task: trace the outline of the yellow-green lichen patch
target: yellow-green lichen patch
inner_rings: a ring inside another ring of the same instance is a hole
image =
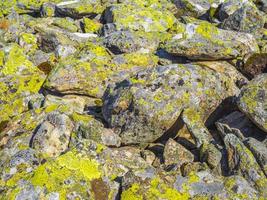
[[[142,30],[146,32],[164,32],[174,24],[175,18],[171,12],[167,11],[163,12],[150,7],[138,7],[128,4],[117,4],[119,5],[114,5],[112,9],[113,21],[115,23],[120,27],[128,28],[132,30]]]
[[[100,25],[102,24],[94,20],[92,20],[88,18],[83,18],[83,22],[84,28],[85,33],[95,33],[99,31],[102,25]]]
[[[75,23],[76,22],[69,20],[71,19],[61,18],[57,18],[53,21],[52,25],[54,25],[58,27],[66,30],[72,32],[78,32],[78,28]]]
[[[34,186],[38,186],[46,188],[48,192],[58,192],[60,195],[60,199],[66,199],[66,195],[74,191],[80,195],[84,198],[88,198],[87,194],[87,190],[90,186],[90,182],[94,179],[98,179],[101,177],[101,173],[98,168],[100,167],[97,162],[83,155],[83,156],[79,154],[73,150],[59,157],[55,161],[50,161],[38,167],[35,171],[32,177],[29,179]]]
[[[143,200],[143,199],[142,195],[138,194],[137,193],[140,188],[141,187],[137,184],[133,184],[128,190],[122,192],[122,196],[121,197],[122,200]]]

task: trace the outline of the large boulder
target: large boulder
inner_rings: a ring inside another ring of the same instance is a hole
[[[221,6],[222,11],[220,12],[230,14],[223,22],[222,26],[221,26],[223,29],[239,31],[243,32],[252,33],[258,29],[263,28],[266,20],[263,12],[259,11],[257,7],[250,1],[243,1],[243,3],[240,3],[240,1],[236,1],[230,0],[231,1],[227,1]],[[230,11],[228,9],[232,10],[232,12],[228,12]]]
[[[50,73],[44,85],[46,89],[64,94],[77,94],[88,95],[88,96],[101,98],[108,84],[114,82],[121,80],[148,66],[153,66],[157,61],[154,56],[150,56],[150,54],[143,54],[139,53],[127,54],[118,59],[111,60],[112,58],[106,49],[100,45],[92,43],[87,43],[81,50],[65,59],[61,59],[54,69]]]
[[[163,32],[169,29],[173,24],[175,20],[174,15],[170,11],[166,10],[162,10],[156,7],[156,9],[152,6],[139,6],[131,4],[121,3],[123,4],[116,4],[109,7],[105,10],[104,15],[104,19],[106,23],[116,23],[118,28],[125,28],[136,31],[139,30],[147,32]]]
[[[152,142],[164,134],[164,132],[172,127],[182,112],[184,113],[184,121],[186,121],[189,129],[195,133],[195,138],[198,144],[208,140],[207,132],[203,124],[205,120],[214,109],[226,98],[239,92],[230,76],[226,75],[195,64],[177,64],[179,65],[160,66],[143,70],[130,78],[118,83],[113,87],[110,87],[106,92],[103,98],[104,101],[103,112],[104,117],[110,127],[114,129],[122,138],[122,143],[127,144]]]
[[[267,97],[266,99],[267,91],[267,74],[261,74],[248,83],[250,84],[243,87],[239,96],[238,101],[238,106],[240,110],[244,113],[260,128],[265,132],[267,133],[267,114],[266,105]]]
[[[173,54],[177,56],[184,56],[190,59],[195,60],[222,60],[233,59],[239,57],[244,57],[253,53],[259,52],[259,48],[256,41],[252,35],[244,33],[239,33],[231,31],[219,29],[213,25],[205,21],[201,22],[183,24],[177,22],[173,37],[169,40],[166,43],[163,47],[168,53]]]

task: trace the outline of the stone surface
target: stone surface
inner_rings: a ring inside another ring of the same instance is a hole
[[[265,132],[267,132],[267,120],[266,99],[267,101],[266,95],[267,81],[266,74],[262,74],[253,79],[249,84],[242,88],[241,93],[239,96],[238,102],[238,106],[240,110],[244,113],[260,128]]]
[[[244,33],[238,33],[231,31],[219,29],[215,26],[207,22],[203,21],[201,22],[184,24],[180,23],[177,23],[173,32],[173,35],[171,39],[166,41],[166,43],[163,47],[167,52],[173,54],[177,56],[184,56],[193,60],[222,60],[233,59],[239,57],[243,57],[250,54],[259,52],[258,46],[255,40],[252,35]]]
[[[237,90],[235,86],[227,76],[196,65],[189,64],[187,65],[177,65],[161,66],[141,71],[131,78],[118,84],[115,88],[108,89],[103,99],[104,101],[103,114],[110,127],[114,129],[122,137],[122,142],[126,144],[152,142],[165,133],[175,122],[184,109],[188,109],[187,114],[187,124],[193,129],[202,127],[203,131],[194,135],[199,145],[207,140],[205,127],[201,123],[202,116],[207,117],[212,110],[217,105],[225,98],[229,96],[234,95]],[[229,84],[227,87],[221,85],[222,82]],[[204,101],[209,101],[209,104],[205,104]],[[207,76],[211,77],[209,79],[203,78]],[[209,85],[213,85],[210,89]]]
[[[33,136],[32,142],[32,146],[33,148],[38,150],[45,155],[49,157],[61,155],[60,154],[67,150],[71,134],[73,127],[72,121],[65,115],[64,115],[57,113],[52,113],[47,115],[46,120],[37,128],[36,132]]]
[[[181,145],[172,139],[169,139],[165,145],[164,152],[163,157],[164,155],[164,162],[166,166],[170,165],[174,165],[176,164],[179,166],[183,165],[184,163],[193,162],[194,158],[194,156],[191,152],[186,149]]]

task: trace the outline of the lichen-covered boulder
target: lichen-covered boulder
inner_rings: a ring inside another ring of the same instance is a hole
[[[267,148],[264,144],[259,141],[255,139],[250,137],[245,143],[253,154],[257,161],[261,167],[266,176],[267,176]]]
[[[238,106],[240,110],[244,113],[260,128],[265,132],[267,133],[267,114],[266,105],[267,97],[266,99],[267,91],[267,74],[261,74],[249,82],[248,85],[244,86],[242,89],[238,99]]]
[[[216,8],[220,5],[221,1],[217,0],[206,1],[198,0],[173,0],[172,2],[175,4],[178,10],[179,15],[184,15],[196,17],[196,18],[200,17],[208,12],[211,8],[215,9]]]
[[[118,54],[125,53],[142,52],[147,53],[155,51],[157,48],[159,43],[159,39],[155,37],[153,37],[154,35],[147,33],[141,32],[121,31],[116,31],[106,37],[104,43],[113,53]]]
[[[267,180],[264,174],[253,155],[251,151],[242,143],[240,139],[234,135],[232,134],[227,134],[224,138],[224,143],[225,143],[228,154],[228,166],[230,171],[228,172],[232,173],[236,173],[236,172],[243,176],[248,182],[252,183],[262,196],[266,198],[267,193],[266,195]]]
[[[246,1],[241,4],[239,8],[234,11],[229,17],[224,20],[222,26],[221,26],[223,29],[239,31],[250,33],[252,33],[258,29],[263,28],[266,20],[264,15],[265,14],[258,10],[258,8],[250,1]],[[232,6],[237,6],[238,3],[234,1],[234,5]],[[228,5],[229,1],[225,3]]]
[[[226,98],[235,94],[238,90],[230,77],[226,75],[195,64],[177,64],[179,65],[160,66],[143,70],[130,78],[118,83],[113,87],[108,88],[103,98],[104,103],[103,110],[103,115],[109,126],[115,130],[122,138],[122,143],[128,144],[152,142],[164,134],[164,132],[171,128],[183,111],[184,119],[187,123],[188,127],[192,132],[196,131],[194,137],[199,145],[209,138],[207,131],[204,127],[204,121],[215,108]]]
[[[243,57],[250,54],[259,52],[259,48],[256,41],[252,35],[244,33],[238,33],[231,31],[219,29],[213,25],[204,21],[200,22],[184,24],[177,22],[173,32],[174,33],[172,38],[166,41],[166,44],[162,46],[168,53],[173,54],[179,56],[184,56],[190,59],[195,60],[218,60],[233,59],[239,57]]]
[[[28,58],[23,49],[16,44],[12,44],[1,49],[0,50],[0,103],[0,124],[8,121],[12,117],[20,114],[28,110],[28,106],[29,98],[26,98],[33,94],[37,93],[40,89],[45,79],[45,76],[42,71],[35,67],[32,62],[28,60]]]
[[[111,61],[111,56],[104,47],[93,43],[88,43],[79,51],[65,59],[61,59],[55,68],[51,72],[48,77],[44,85],[46,89],[64,94],[80,94],[101,98],[107,85],[112,82],[122,80],[142,69],[148,66],[153,66],[158,61],[154,59],[154,57],[147,54],[136,53],[124,55],[120,60]]]
[[[102,13],[103,9],[104,11],[104,6],[103,8],[100,0],[79,0],[77,1],[63,1],[57,4],[56,5],[56,9],[55,11],[58,16],[65,17],[70,17],[75,19],[80,18],[87,15],[93,15]]]
[[[68,116],[54,112],[55,113],[49,113],[46,118],[44,122],[38,127],[37,128],[36,133],[34,133],[32,140],[32,147],[37,150],[45,156],[50,157],[57,156],[61,154],[63,152],[67,150],[69,142],[73,127],[73,123],[72,122],[68,117]]]
[[[127,4],[124,3],[120,4],[116,4],[109,7],[105,10],[104,15],[104,19],[106,23],[115,23],[118,29],[125,28],[136,31],[138,30],[148,32],[163,32],[169,29],[174,24],[175,18],[171,12],[167,10],[162,10],[156,7],[156,10],[153,6],[153,4],[149,6],[138,6],[131,4]]]

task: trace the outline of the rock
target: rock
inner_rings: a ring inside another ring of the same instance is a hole
[[[195,60],[222,60],[233,59],[239,57],[243,57],[250,54],[259,52],[259,49],[255,39],[254,39],[252,35],[244,33],[238,33],[226,30],[219,29],[213,25],[207,22],[203,21],[203,22],[194,23],[190,23],[185,25],[181,23],[177,23],[174,33],[171,39],[166,41],[166,43],[163,47],[168,53],[173,54],[177,56],[184,56],[190,59]]]
[[[123,3],[119,4],[113,5],[107,8],[104,13],[104,17],[105,23],[115,23],[118,29],[124,28],[129,29],[134,31],[155,32],[163,32],[170,28],[173,24],[175,20],[174,15],[170,11],[166,10],[161,10],[157,8],[156,9],[151,6],[138,6],[130,4]]]
[[[228,162],[230,173],[237,173],[243,176],[246,180],[254,185],[263,197],[265,196],[266,198],[266,185],[267,187],[266,181],[267,181],[265,176],[250,150],[234,135],[232,134],[227,134],[224,138],[224,143],[225,143],[228,154]]]
[[[1,117],[0,120],[0,124],[9,121],[9,119],[24,112],[28,110],[28,97],[36,93],[40,90],[43,83],[45,79],[45,75],[35,67],[34,67],[33,63],[29,61],[23,49],[16,44],[12,44],[1,49],[0,50],[0,65],[2,66],[0,69],[0,103],[1,101],[0,112]]]
[[[63,97],[59,97],[51,95],[47,95],[44,102],[44,106],[42,107],[45,107],[46,111],[49,111],[60,110],[60,111],[65,113],[66,114],[71,114],[75,112],[78,113],[83,114],[86,104],[86,99],[80,96],[70,95],[66,95]]]
[[[263,28],[265,23],[265,19],[264,14],[260,11],[258,9],[252,2],[248,1],[244,1],[241,5],[235,1],[229,1],[224,4],[230,4],[230,6],[235,6],[239,6],[238,7],[234,12],[229,15],[229,17],[224,20],[222,26],[221,26],[223,29],[239,31],[250,33],[252,33],[258,29]],[[231,5],[231,2],[234,2],[233,5]],[[226,7],[222,6],[223,10]]]
[[[204,144],[201,148],[200,156],[201,160],[207,162],[207,163],[211,169],[213,169],[217,167],[219,167],[222,157],[222,155],[219,149],[215,145],[211,143],[212,144]]]
[[[241,198],[237,196],[240,196],[251,199],[257,199],[258,197],[258,192],[251,186],[250,185],[242,176],[240,176],[234,175],[236,176],[231,176],[226,178],[224,183],[225,185],[226,190],[229,191],[229,197],[232,198]]]
[[[116,134],[114,132],[110,130],[105,130],[107,131],[103,131],[102,135],[101,133],[101,138],[104,145],[109,146],[117,147],[121,146],[121,138]]]
[[[266,176],[267,176],[267,148],[264,144],[257,140],[253,138],[249,138],[245,143],[250,150],[253,154],[257,161],[261,167]]]
[[[194,156],[191,152],[186,149],[181,145],[174,140],[173,139],[169,139],[165,145],[163,157],[164,157],[164,162],[166,166],[173,165],[177,164],[179,166],[183,165],[185,163],[193,162],[194,158]]]
[[[258,8],[260,10],[266,13],[267,13],[267,1],[265,0],[253,0],[253,1]]]
[[[196,173],[202,171],[208,171],[209,169],[209,168],[206,163],[196,162],[190,162],[192,163],[187,163],[181,166],[181,171],[183,176],[185,177],[190,175],[191,172]]]
[[[159,42],[157,38],[153,37],[153,35],[147,36],[150,34],[141,32],[120,31],[116,31],[111,34],[105,38],[105,44],[113,53],[117,54],[126,53],[139,52],[143,52],[147,53],[155,51],[157,49]]]
[[[173,0],[173,2],[176,6],[178,10],[179,15],[183,15],[192,16],[197,18],[200,17],[205,14],[212,8],[217,8],[221,2],[221,1],[216,0],[214,1],[210,1],[192,0]]]
[[[88,42],[82,49],[71,56],[65,59],[61,59],[54,69],[51,72],[45,82],[44,87],[49,90],[55,92],[63,94],[73,94],[88,95],[86,96],[101,98],[108,84],[118,81],[122,80],[142,69],[148,66],[155,65],[156,59],[148,54],[143,54],[137,53],[124,55],[120,60],[121,62],[116,63],[112,63],[110,54],[107,51],[103,46]],[[116,62],[116,59],[113,60]]]
[[[73,127],[73,123],[72,122],[66,115],[57,113],[55,112],[56,113],[51,113],[47,115],[46,120],[38,127],[37,128],[36,132],[33,136],[32,141],[32,147],[37,150],[45,156],[49,157],[58,156],[62,153],[67,150],[69,142]]]
[[[206,118],[219,103],[225,98],[235,94],[237,90],[231,79],[225,75],[206,68],[193,64],[188,64],[184,65],[179,65],[160,66],[141,71],[131,78],[116,84],[116,88],[109,88],[103,98],[104,103],[103,110],[104,117],[110,127],[114,129],[116,133],[120,135],[123,144],[131,144],[153,142],[161,136],[169,129],[173,126],[181,113],[185,113],[183,119],[187,118],[186,123],[187,127],[191,130],[199,130],[204,131],[193,134],[199,147],[204,142],[208,140],[209,135],[201,119]],[[211,77],[209,79],[203,78],[207,76]],[[222,85],[223,82],[229,86]],[[197,110],[194,105],[199,108]],[[207,101],[210,103],[205,103]]]
[[[260,54],[254,54],[247,59],[243,67],[241,67],[241,71],[245,74],[250,78],[254,78],[255,76],[259,75],[265,71],[267,70],[267,53],[264,53]]]
[[[249,119],[246,115],[239,111],[235,111],[229,114],[230,115],[225,116],[216,122],[216,127],[221,130],[219,131],[223,132],[227,131],[227,134],[232,131],[233,131],[236,136],[243,140],[244,139],[248,137],[255,137],[261,139],[263,135],[262,136],[262,131],[259,130]],[[225,135],[225,134],[222,135],[224,135],[223,138]]]
[[[267,98],[266,99],[267,81],[267,76],[266,74],[262,74],[253,79],[249,84],[243,87],[240,94],[238,98],[238,106],[240,110],[244,113],[261,129],[265,132],[267,133],[267,111],[265,107]]]
[[[70,17],[76,19],[82,18],[83,16],[87,16],[99,14],[103,11],[104,8],[102,6],[100,1],[98,0],[80,0],[76,1],[65,1],[61,2],[56,5],[56,12],[57,16],[66,17]]]
[[[40,13],[41,17],[54,17],[56,14],[55,9],[56,11],[56,4],[48,2],[43,4],[42,5],[40,9]]]

